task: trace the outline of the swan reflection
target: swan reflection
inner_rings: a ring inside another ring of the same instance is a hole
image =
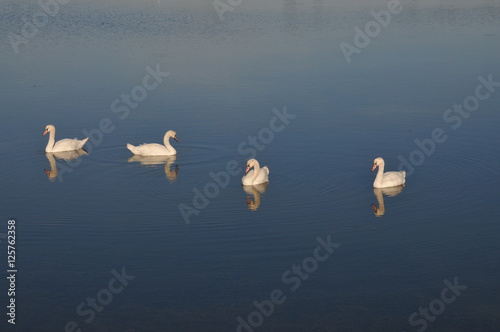
[[[152,156],[134,155],[128,159],[128,162],[138,162],[142,165],[147,166],[161,165],[165,164],[164,169],[167,179],[171,182],[176,181],[178,174],[179,170],[179,166],[177,164],[172,170],[171,166],[176,160],[176,155],[168,156]]]
[[[45,172],[50,181],[54,181],[59,175],[56,159],[63,160],[68,162],[68,166],[63,166],[68,168],[67,170],[68,174],[73,168],[79,164],[79,162],[73,162],[81,156],[88,154],[83,148],[78,150],[59,152],[47,152],[45,157],[49,160],[50,170],[44,169],[44,173]],[[59,180],[62,181],[62,179]]]
[[[375,188],[373,189],[375,197],[377,198],[378,203],[378,207],[374,204],[372,204],[372,207],[376,216],[381,216],[385,214],[385,208],[383,195],[384,196],[392,197],[396,196],[401,193],[404,187],[404,185],[400,185],[400,186],[385,188]]]
[[[261,201],[261,194],[265,193],[268,187],[269,183],[270,182],[266,182],[261,184],[255,185],[245,185],[243,186],[243,190],[249,195],[253,196],[253,201],[250,196],[247,196],[246,199],[247,205],[249,210],[255,211],[259,208]]]

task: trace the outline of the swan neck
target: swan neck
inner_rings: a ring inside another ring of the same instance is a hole
[[[166,148],[169,152],[174,152],[175,150],[170,143],[169,138],[170,140],[170,137],[166,135],[164,138],[164,144]]]
[[[256,180],[259,174],[260,170],[260,166],[257,162],[254,166],[254,173],[252,179],[252,183]]]
[[[381,164],[380,166],[379,164],[377,176],[383,176],[384,170],[385,165],[383,164]]]
[[[49,139],[46,148],[46,152],[51,152],[53,149],[55,142],[55,129],[53,129],[53,130],[49,132]]]
[[[382,184],[384,171],[384,164],[382,164],[378,166],[378,171],[374,182],[374,186],[377,187],[377,186]]]

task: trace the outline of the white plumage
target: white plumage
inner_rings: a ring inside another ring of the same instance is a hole
[[[259,162],[255,159],[250,159],[247,163],[246,169],[245,171],[246,175],[242,177],[242,185],[255,185],[267,182],[269,181],[269,167],[265,166],[261,168]]]
[[[132,145],[127,143],[127,148],[133,153],[137,155],[150,156],[163,156],[176,155],[176,150],[171,145],[168,138],[172,138],[178,142],[175,131],[170,130],[165,133],[164,138],[164,145],[158,144],[156,143],[144,144],[137,146]]]
[[[77,150],[82,149],[84,145],[87,141],[88,137],[82,140],[74,139],[70,139],[66,138],[55,142],[55,134],[56,130],[54,125],[49,124],[46,127],[42,135],[47,135],[45,134],[50,133],[48,143],[45,149],[46,152],[60,152]]]
[[[379,166],[379,170],[373,184],[373,188],[384,188],[397,186],[405,184],[405,180],[406,172],[404,171],[398,171],[384,172],[385,162],[381,157],[377,157],[379,158],[374,159],[372,170],[373,172]]]

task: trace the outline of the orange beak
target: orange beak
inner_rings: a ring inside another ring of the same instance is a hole
[[[43,137],[46,133],[47,135],[48,130],[46,129],[45,129],[42,135]]]
[[[173,137],[176,142],[178,142],[178,140],[176,136]]]
[[[245,172],[245,174],[248,173],[251,167],[248,165],[247,166]]]
[[[372,166],[371,172],[372,171],[374,171],[377,167],[379,165],[375,164]]]

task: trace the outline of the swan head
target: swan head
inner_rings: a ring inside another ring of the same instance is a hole
[[[372,172],[373,171],[379,166],[384,165],[384,160],[380,157],[379,157],[375,159],[374,160],[372,168]]]
[[[174,130],[170,130],[166,132],[165,137],[168,138],[172,137],[177,143],[178,141],[178,140],[176,136],[176,132]]]
[[[259,166],[259,164],[257,160],[252,158],[253,159],[248,160],[247,163],[245,171],[245,173],[248,173],[252,167]]]
[[[51,124],[50,124],[46,126],[44,131],[42,135],[42,136],[47,134],[47,133],[55,131],[55,126]]]

